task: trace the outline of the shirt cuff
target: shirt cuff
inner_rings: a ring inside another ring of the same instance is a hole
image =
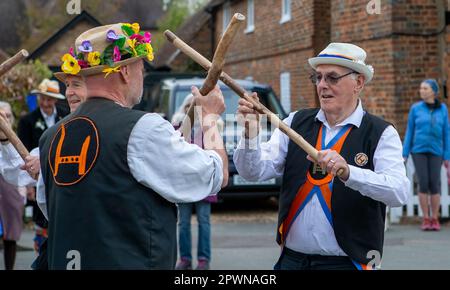
[[[360,182],[364,180],[364,169],[358,168],[354,166],[350,165],[349,166],[349,176],[348,180],[344,182],[344,185],[356,191],[360,191],[361,186],[365,183],[364,182]]]
[[[257,150],[260,144],[260,139],[259,134],[256,136],[250,139],[246,138],[244,134],[245,133],[243,133],[237,149],[240,150]]]

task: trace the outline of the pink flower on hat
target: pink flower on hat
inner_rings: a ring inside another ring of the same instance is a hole
[[[116,62],[120,61],[121,59],[121,55],[120,50],[118,46],[116,46],[114,47],[113,56],[113,61]]]
[[[81,69],[87,68],[89,67],[89,63],[86,61],[82,60],[78,60],[78,65],[79,65]]]
[[[145,43],[150,43],[151,41],[151,36],[152,36],[150,32],[146,32],[144,33]]]

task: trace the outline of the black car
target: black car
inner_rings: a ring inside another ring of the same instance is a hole
[[[233,154],[242,133],[242,127],[238,125],[235,115],[238,105],[239,96],[222,82],[219,82],[225,101],[226,109],[222,116],[224,123],[223,137],[229,159],[229,183],[219,194],[220,198],[234,197],[271,196],[278,196],[280,190],[281,178],[271,179],[266,181],[256,182],[247,181],[240,176],[237,171],[233,161]],[[192,84],[200,88],[205,80],[201,78],[192,78],[190,79],[166,79],[161,82],[158,96],[153,96],[151,102],[154,106],[149,110],[160,114],[165,118],[170,121],[175,113],[181,105],[185,97],[190,93]],[[257,92],[261,102],[269,109],[283,119],[287,116],[278,99],[270,86],[247,80],[236,80],[239,85],[249,92]],[[262,129],[260,133],[263,141],[269,140],[274,129],[269,122],[262,122]]]

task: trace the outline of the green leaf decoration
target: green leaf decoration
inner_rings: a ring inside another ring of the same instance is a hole
[[[136,51],[138,55],[143,55],[147,54],[147,50],[145,45],[143,44],[141,44],[136,47]]]
[[[84,54],[82,53],[78,53],[77,57],[75,57],[79,60],[84,60]]]
[[[122,28],[121,26],[123,32],[128,36],[130,37],[130,36],[134,34],[134,32],[132,28],[124,25],[122,25]]]
[[[105,58],[105,62],[104,64],[110,67],[113,67],[114,65],[113,59],[111,58],[107,58],[106,60]]]
[[[125,44],[126,40],[126,38],[122,36],[114,42],[114,45],[119,47],[119,49],[122,49]]]

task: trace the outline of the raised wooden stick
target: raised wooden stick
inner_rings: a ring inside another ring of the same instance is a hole
[[[20,51],[15,55],[4,62],[0,65],[0,77],[6,73],[12,68],[19,63],[28,57],[29,55],[28,51],[27,51],[23,49]]]
[[[239,96],[252,104],[257,112],[268,115],[268,119],[274,126],[278,128],[290,138],[295,143],[305,151],[309,155],[316,160],[318,159],[318,150],[310,144],[299,134],[279,119],[279,117],[273,113],[261,103],[251,98],[249,93],[244,89],[226,73],[222,72],[220,75],[220,80],[224,82],[229,87]],[[167,30],[164,34],[168,40],[172,42],[175,46],[205,69],[208,70],[211,68],[211,62],[180,39],[173,33]],[[337,173],[338,177],[344,172],[341,168]]]
[[[201,95],[206,95],[212,90],[213,90],[218,81],[220,75],[225,62],[225,56],[228,49],[235,35],[238,30],[240,24],[245,20],[245,16],[239,13],[234,14],[221,39],[215,52],[212,63],[208,70],[208,74],[203,85],[200,90]],[[192,102],[184,119],[181,124],[179,129],[183,134],[186,141],[190,140],[191,131],[194,121],[194,114],[195,102]],[[165,33],[170,31],[167,30]]]
[[[24,145],[15,133],[11,128],[7,120],[5,120],[3,116],[0,115],[0,130],[2,130],[5,135],[9,140],[10,143],[12,144],[19,154],[24,161],[25,163],[25,158],[30,155],[30,154]]]

